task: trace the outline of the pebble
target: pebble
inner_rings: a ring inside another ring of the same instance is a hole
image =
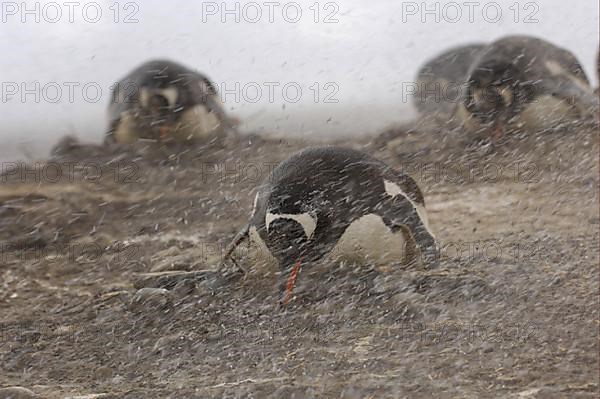
[[[160,288],[171,289],[177,285],[178,283],[187,279],[197,281],[213,274],[214,274],[214,271],[195,271],[191,272],[181,271],[170,271],[168,272],[144,273],[137,274],[134,279],[134,288],[138,289],[145,288]]]
[[[102,366],[98,368],[97,367],[95,374],[95,375],[98,379],[105,380],[113,377],[113,371],[110,367]]]
[[[193,294],[197,289],[195,281],[191,279],[184,279],[176,284],[172,291],[177,298],[183,298]]]
[[[170,293],[168,290],[160,288],[140,288],[134,295],[130,303],[130,310],[155,310],[167,307],[171,302],[172,298]]]
[[[0,388],[0,399],[29,399],[38,398],[40,397],[28,389],[21,387],[9,387],[5,388]]]
[[[64,398],[66,399],[111,399],[115,397],[111,395],[106,393],[100,393],[98,394],[91,394],[79,396],[74,396]]]
[[[223,335],[223,333],[222,328],[218,325],[214,323],[209,323],[203,326],[205,337],[208,341],[216,340],[220,339]]]

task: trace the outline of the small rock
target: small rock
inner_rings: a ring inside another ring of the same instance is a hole
[[[115,396],[105,393],[100,393],[98,394],[91,394],[79,396],[66,397],[65,399],[111,399]]]
[[[194,293],[197,289],[195,281],[192,279],[184,279],[176,284],[172,291],[175,296],[179,298],[184,298]]]
[[[179,348],[184,341],[186,341],[186,336],[180,333],[169,335],[161,337],[157,340],[153,348],[153,351],[161,355],[165,355],[171,353],[177,353],[179,350]]]
[[[541,388],[533,388],[518,393],[516,398],[520,398],[524,399],[527,398],[531,399],[533,398],[537,398],[541,390]]]
[[[371,350],[372,348],[372,344],[373,336],[368,336],[361,339],[356,343],[358,344],[354,346],[353,351],[357,354],[362,356],[366,356]]]
[[[177,285],[180,282],[187,279],[196,280],[200,280],[206,278],[215,273],[214,271],[207,270],[203,271],[192,271],[194,272],[178,271],[161,272],[151,273],[141,273],[136,275],[134,282],[134,286],[136,289],[147,288],[162,288],[171,289]]]
[[[221,338],[223,334],[223,332],[220,326],[214,323],[209,323],[203,326],[205,337],[208,341],[217,340]]]
[[[113,377],[113,371],[112,369],[108,367],[103,366],[96,369],[95,375],[98,379],[105,380]]]
[[[173,271],[182,270],[189,271],[192,266],[192,262],[189,255],[181,255],[176,247],[172,247],[165,251],[162,251],[155,256],[152,260],[156,259],[157,261],[150,269],[151,272],[158,272]]]
[[[122,303],[128,303],[131,297],[131,292],[124,290],[119,290],[117,291],[113,291],[102,294],[99,299],[99,302],[104,303],[108,303],[114,301],[112,300],[119,301]]]
[[[554,277],[550,284],[550,286],[554,286],[559,285],[562,281],[560,276],[558,275]]]
[[[385,293],[390,292],[394,290],[395,286],[393,279],[388,276],[379,276],[374,279],[374,285],[371,289],[371,293],[376,295]]]
[[[9,387],[5,388],[0,388],[0,399],[27,399],[38,398],[40,397],[28,389],[21,387]]]
[[[120,385],[124,383],[125,382],[125,378],[123,376],[119,375],[118,375],[113,378],[112,377],[111,383],[114,385]]]
[[[142,288],[137,291],[130,302],[130,310],[153,310],[165,308],[171,303],[171,295],[168,290],[160,288]]]

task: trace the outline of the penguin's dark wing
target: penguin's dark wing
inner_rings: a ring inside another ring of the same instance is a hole
[[[590,86],[590,82],[587,75],[584,70],[582,65],[572,52],[561,48],[556,48],[554,56],[555,59],[566,71],[582,81]]]
[[[439,252],[435,238],[428,228],[427,223],[419,210],[420,205],[402,192],[392,197],[387,198],[379,204],[373,213],[380,215],[385,224],[393,231],[403,229],[407,229],[414,240],[422,255],[424,263],[430,268],[436,268],[439,264]]]
[[[439,256],[437,244],[433,235],[428,227],[423,193],[414,179],[392,168],[387,167],[383,172],[383,176],[386,186],[386,191],[391,195],[378,205],[374,213],[379,214],[387,225],[393,230],[403,228],[407,228],[420,250],[425,262],[431,268],[437,267],[439,263]]]
[[[139,91],[144,78],[139,72],[140,68],[137,69],[113,85],[111,89],[107,112],[108,120],[108,127],[105,136],[105,143],[114,142],[113,134],[121,121],[123,113],[132,108],[134,103],[139,102]]]
[[[200,83],[201,88],[207,93],[211,95],[219,95],[219,93],[215,85],[206,76],[199,74],[198,73],[197,79]]]
[[[195,102],[206,105],[212,96],[218,96],[219,94],[214,84],[207,76],[195,71],[190,71],[185,74],[185,85]]]
[[[555,97],[563,99],[576,108],[581,116],[596,118],[600,109],[600,100],[592,88],[578,81],[574,81],[572,77],[566,76],[557,76],[547,82],[544,82],[544,90],[548,93]]]
[[[235,130],[236,123],[231,119],[224,110],[224,106],[221,100],[220,95],[215,85],[205,76],[197,72],[193,72],[193,78],[189,80],[189,89],[193,97],[201,104],[207,107],[210,112],[214,113],[224,126],[228,129]]]
[[[566,100],[577,108],[581,115],[590,116],[595,116],[600,109],[600,102],[598,98],[595,94],[588,78],[581,64],[578,60],[570,51],[551,45],[553,51],[548,51],[549,55],[546,59],[546,62],[549,72],[554,72],[547,78],[541,80],[541,85],[544,92]]]
[[[585,84],[589,85],[589,81],[580,62],[572,52],[547,41],[542,39],[530,36],[510,36],[497,41],[498,48],[505,50],[505,57],[513,58],[515,65],[525,72],[531,79],[538,80],[548,80],[548,76],[565,75],[569,75],[581,80]]]

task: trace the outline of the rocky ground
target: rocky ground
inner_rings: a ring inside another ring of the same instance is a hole
[[[232,266],[218,268],[223,250],[250,214],[255,186],[286,156],[314,142],[269,140],[251,136],[231,141],[223,147],[172,148],[144,142],[131,148],[109,148],[63,142],[48,162],[4,165],[0,194],[0,387],[23,386],[17,397],[66,398],[212,398],[598,398],[599,258],[598,131],[579,127],[524,137],[511,136],[492,146],[428,127],[391,130],[374,141],[347,141],[342,144],[364,150],[413,176],[424,191],[432,229],[442,245],[442,268],[429,271],[420,268],[373,270],[367,266],[345,267],[335,265],[303,271],[293,304],[284,309],[277,304],[277,270],[254,270],[243,276]],[[244,265],[243,247],[235,256]],[[8,391],[0,389],[0,398],[10,397]]]

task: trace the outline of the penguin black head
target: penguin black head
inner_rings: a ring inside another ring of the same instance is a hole
[[[493,59],[478,65],[472,70],[467,82],[467,94],[465,98],[465,108],[484,125],[494,129],[496,134],[501,134],[506,124],[519,113],[528,96],[527,82],[523,81],[516,66],[510,62]]]
[[[151,132],[149,135],[157,139],[165,139],[177,121],[178,114],[175,111],[177,104],[178,91],[172,89],[154,90],[145,87],[140,89],[139,104],[140,104],[139,113],[140,126]]]
[[[168,98],[161,94],[155,94],[150,97],[148,104],[148,108],[152,111],[150,112],[157,115],[161,115],[172,106]]]
[[[307,249],[308,239],[304,227],[296,220],[288,218],[279,218],[272,221],[269,225],[267,235],[267,239],[273,252],[279,253],[282,259],[297,260],[301,258]]]

